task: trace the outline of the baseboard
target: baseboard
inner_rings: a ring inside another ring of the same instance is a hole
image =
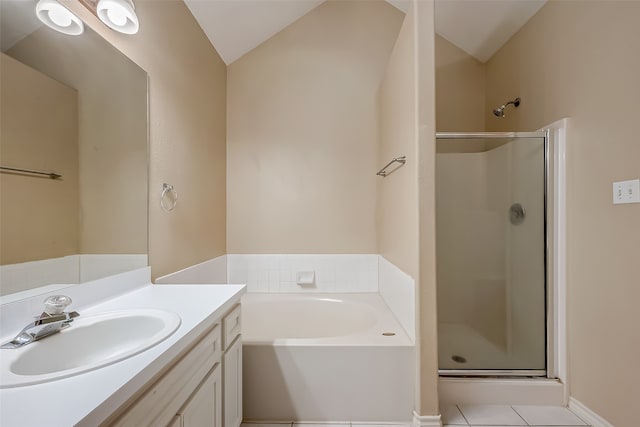
[[[594,427],[614,427],[613,425],[579,401],[572,397],[569,397],[569,409],[585,422]]]
[[[431,416],[420,416],[414,411],[413,417],[413,421],[412,426],[415,427],[442,427],[441,415]]]

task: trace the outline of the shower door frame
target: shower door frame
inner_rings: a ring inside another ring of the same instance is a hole
[[[547,378],[556,376],[550,373],[555,370],[555,356],[549,327],[555,323],[550,320],[554,317],[551,312],[552,303],[551,299],[552,295],[549,277],[549,255],[548,202],[550,179],[549,161],[550,157],[550,129],[547,128],[539,131],[529,132],[436,132],[436,140],[459,139],[475,139],[479,140],[492,139],[508,139],[543,138],[544,148],[544,192],[543,211],[544,248],[543,265],[544,272],[545,330],[545,340],[546,344],[545,359],[545,369],[438,369],[439,375],[443,377],[535,377]]]

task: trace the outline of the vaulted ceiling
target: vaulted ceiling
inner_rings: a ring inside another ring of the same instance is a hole
[[[226,64],[230,64],[327,0],[185,0],[188,7]],[[547,0],[435,0],[436,14],[436,32],[443,37],[484,63],[543,6]],[[2,19],[2,51],[40,25],[32,11],[36,0],[0,0],[1,9],[19,9],[25,13],[0,13],[0,19],[4,16],[24,16],[24,22],[12,22]],[[410,0],[385,0],[406,13]]]
[[[324,2],[326,0],[185,0],[188,7],[226,64],[230,64]],[[546,0],[436,0],[436,32],[480,61],[485,62],[543,6]],[[397,8],[406,12],[409,0],[386,0]]]
[[[0,0],[0,49],[3,53],[24,37],[30,34],[39,28],[43,24],[36,18],[35,10],[36,0]]]
[[[436,32],[449,41],[482,62],[486,62],[545,4],[547,0],[436,0],[435,4],[436,24]]]

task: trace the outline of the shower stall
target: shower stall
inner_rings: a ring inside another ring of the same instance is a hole
[[[437,133],[436,189],[438,328],[439,367],[441,375],[466,376],[546,376],[548,352],[547,313],[547,199],[549,176],[549,142],[548,131],[506,133]]]

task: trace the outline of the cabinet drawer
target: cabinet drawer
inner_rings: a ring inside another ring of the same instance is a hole
[[[178,411],[197,387],[208,372],[221,360],[221,328],[217,325],[208,333],[179,361],[162,377],[145,392],[113,425],[137,427],[148,426],[165,426],[171,423]]]
[[[241,307],[238,303],[224,318],[222,323],[223,327],[223,345],[225,350],[232,344],[234,340],[241,332]]]

